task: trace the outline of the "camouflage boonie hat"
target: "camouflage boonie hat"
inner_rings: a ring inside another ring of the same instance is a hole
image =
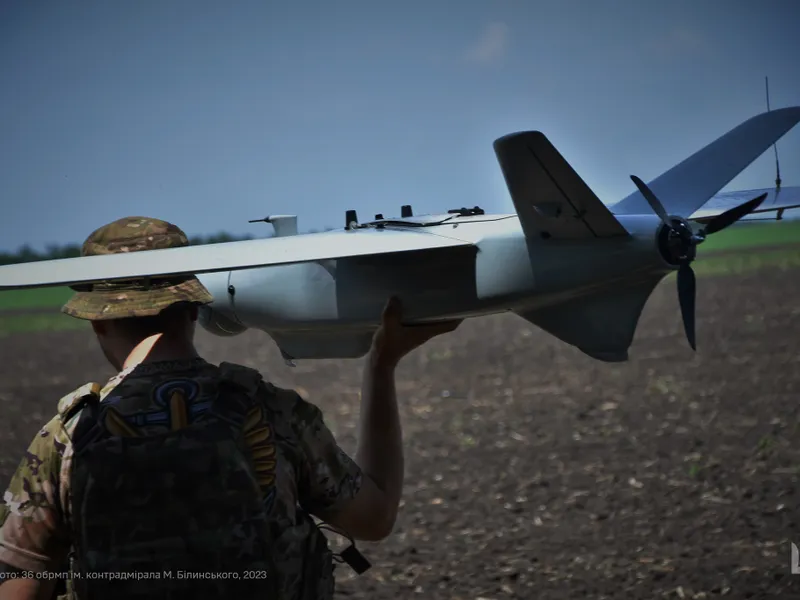
[[[77,292],[62,308],[62,312],[79,319],[94,320],[105,320],[132,317],[155,316],[170,305],[180,302],[207,304],[213,301],[213,297],[193,274],[167,277],[154,277],[149,280],[118,281],[72,286]],[[88,236],[82,247],[81,256],[101,255],[188,246],[189,242],[183,231],[173,224],[158,219],[143,217],[126,217],[101,227]]]

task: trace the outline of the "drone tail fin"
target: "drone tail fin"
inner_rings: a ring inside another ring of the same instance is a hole
[[[625,229],[541,131],[524,131],[507,135],[494,141],[493,147],[526,238],[531,239],[594,239],[629,235]]]
[[[688,217],[707,202],[718,192],[790,130],[800,121],[800,107],[790,107],[760,114],[744,122],[650,182],[648,186],[663,203],[668,212]],[[652,210],[640,192],[636,191],[612,206],[611,211],[615,214],[650,214]]]
[[[623,362],[628,360],[628,350],[633,340],[643,309],[652,292],[664,275],[659,273],[626,285],[621,284],[590,296],[582,296],[569,301],[529,311],[517,311],[518,315],[564,342],[577,348],[590,357],[605,362]]]

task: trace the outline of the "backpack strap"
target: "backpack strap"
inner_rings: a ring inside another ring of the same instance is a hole
[[[87,403],[99,400],[102,387],[99,383],[90,382],[83,385],[61,398],[58,403],[57,411],[62,423],[66,423],[79,411],[86,406]]]
[[[103,430],[99,417],[100,394],[102,389],[101,383],[90,382],[83,385],[61,399],[58,404],[58,414],[61,420],[65,425],[78,414],[78,421],[71,436],[73,451],[78,455],[87,444],[102,435]],[[88,412],[83,411],[88,408]]]
[[[220,372],[220,392],[213,402],[209,412],[235,426],[239,429],[243,429],[252,409],[257,406],[257,397],[263,383],[263,377],[259,371],[242,365],[226,362],[221,362],[218,367]],[[266,557],[271,573],[268,578],[272,580],[275,598],[282,596],[276,588],[278,579],[272,574],[279,572],[273,556],[269,551]],[[228,394],[224,393],[226,388],[235,390],[241,393]],[[272,533],[267,525],[267,534],[271,539]],[[258,468],[253,461],[257,476]]]

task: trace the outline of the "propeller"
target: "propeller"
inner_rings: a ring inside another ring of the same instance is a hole
[[[743,204],[733,208],[713,218],[702,231],[703,235],[709,235],[721,231],[739,220],[759,207],[761,203],[765,200],[768,194],[765,193]]]
[[[711,219],[704,228],[695,233],[685,219],[669,216],[663,205],[648,186],[638,176],[632,175],[632,180],[652,209],[666,227],[666,248],[663,249],[671,259],[679,265],[677,276],[677,291],[686,336],[692,349],[696,351],[695,322],[696,278],[691,265],[696,255],[696,247],[705,240],[707,236],[721,231],[739,220],[760,206],[767,196],[765,193],[745,203],[730,209]]]

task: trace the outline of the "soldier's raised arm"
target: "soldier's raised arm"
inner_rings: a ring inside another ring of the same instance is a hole
[[[385,307],[381,325],[376,333],[364,367],[361,399],[358,447],[354,462],[341,452],[320,417],[314,421],[316,445],[329,451],[313,451],[314,445],[310,443],[311,454],[322,457],[320,470],[334,464],[333,476],[324,472],[316,474],[315,481],[320,483],[315,497],[330,498],[316,510],[317,516],[348,533],[356,539],[377,541],[387,537],[394,527],[401,497],[404,477],[404,462],[401,425],[395,390],[395,369],[400,360],[410,352],[434,337],[455,330],[461,321],[456,321],[430,325],[406,326],[401,323],[402,311],[399,300],[391,298]],[[357,486],[352,484],[354,469],[348,465],[357,463],[361,476]],[[336,470],[341,464],[341,472]]]

